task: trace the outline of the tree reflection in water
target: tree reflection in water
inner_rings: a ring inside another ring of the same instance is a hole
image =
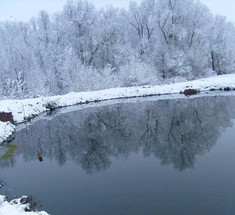
[[[232,125],[231,120],[235,115],[234,105],[235,101],[235,97],[201,97],[203,98],[172,100],[167,100],[136,103],[131,103],[117,104],[103,107],[89,108],[60,115],[50,120],[42,120],[25,129],[18,132],[13,142],[18,145],[15,155],[9,159],[0,161],[1,167],[10,167],[14,165],[17,156],[22,155],[25,161],[29,161],[38,158],[39,152],[45,158],[57,161],[58,165],[64,165],[67,159],[71,159],[83,168],[88,174],[107,169],[111,164],[111,157],[122,158],[127,158],[132,153],[142,151],[145,157],[152,155],[161,160],[163,165],[173,165],[175,169],[182,170],[193,167],[196,161],[197,155],[201,155],[209,151],[216,143],[222,131],[226,128]]]

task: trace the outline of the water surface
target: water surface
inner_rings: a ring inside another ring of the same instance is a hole
[[[165,214],[235,214],[235,172],[234,168],[235,158],[235,96],[218,96],[189,99],[182,99],[155,101],[149,101],[109,105],[101,107],[94,107],[59,115],[49,120],[40,120],[17,133],[13,144],[17,144],[17,149],[13,157],[0,161],[0,176],[6,183],[2,191],[10,195],[33,195],[42,205],[42,209],[53,215],[95,214],[99,215],[147,214],[145,215]],[[39,161],[41,154],[43,161]]]

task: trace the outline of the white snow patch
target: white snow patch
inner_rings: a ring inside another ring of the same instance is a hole
[[[0,121],[0,143],[4,142],[6,140],[11,136],[12,136],[15,130],[15,126],[9,122],[7,122],[5,123]]]
[[[24,204],[24,205],[20,203],[20,199],[15,199],[11,201],[10,202],[6,201],[4,196],[0,195],[0,215],[50,215],[44,211],[38,212],[27,212],[26,213],[25,208],[28,208],[29,206],[28,204]]]

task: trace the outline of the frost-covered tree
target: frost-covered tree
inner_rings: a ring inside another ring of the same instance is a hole
[[[76,1],[69,0],[61,12],[50,16],[43,10],[38,15],[27,23],[17,22],[0,22],[0,87],[1,97],[16,97],[57,94],[62,94],[72,91],[94,90],[112,87],[151,84],[181,80],[189,80],[207,76],[224,74],[234,72],[235,64],[235,27],[223,17],[212,15],[207,7],[195,0],[144,0],[139,4],[132,2],[127,10],[109,7],[98,10],[90,3],[82,0]]]

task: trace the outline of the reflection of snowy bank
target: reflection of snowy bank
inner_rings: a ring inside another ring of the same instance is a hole
[[[26,214],[29,215],[49,215],[49,214],[43,211],[41,212],[30,212],[28,211],[30,207],[29,203],[27,203],[21,200],[27,199],[27,197],[23,197],[19,199],[15,199],[9,202],[7,201],[5,201],[5,197],[0,195],[0,215],[22,215]],[[27,211],[29,212],[26,212]]]
[[[202,92],[212,90],[218,90],[223,89],[228,87],[231,89],[235,89],[235,74],[231,74],[229,75],[224,75],[203,79],[187,82],[177,83],[168,85],[156,86],[128,87],[130,88],[116,88],[98,91],[86,92],[71,93],[64,95],[60,96],[46,97],[42,97],[33,99],[17,100],[6,100],[0,101],[0,112],[12,112],[14,119],[15,123],[20,123],[26,121],[28,119],[38,115],[41,113],[53,108],[69,106],[84,103],[93,102],[116,99],[155,95],[177,94],[187,89],[195,89]],[[0,126],[0,143],[9,138],[12,134],[12,128],[11,124],[1,123]]]

